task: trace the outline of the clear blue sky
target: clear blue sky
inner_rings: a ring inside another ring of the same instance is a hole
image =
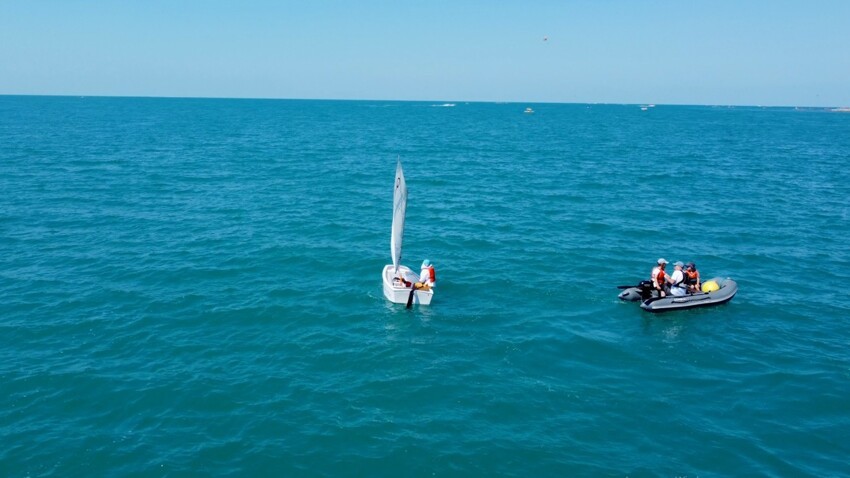
[[[409,2],[373,0],[342,1],[100,0],[0,0],[0,94],[25,94],[449,100],[484,101],[798,105],[850,106],[850,0],[782,1],[619,1],[615,0],[555,1],[431,1]]]

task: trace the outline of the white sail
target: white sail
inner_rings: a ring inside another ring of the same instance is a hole
[[[396,175],[394,185],[393,210],[393,215],[391,239],[391,252],[394,269],[394,274],[397,273],[401,258],[402,245],[404,230],[404,226],[408,194],[400,159],[397,164]]]

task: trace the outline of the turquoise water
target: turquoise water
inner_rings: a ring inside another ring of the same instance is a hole
[[[5,476],[301,476],[843,476],[850,474],[850,251],[850,115],[823,110],[663,106],[642,111],[635,105],[471,104],[434,108],[430,103],[30,97],[0,97],[0,475]],[[704,276],[733,276],[741,287],[733,302],[721,307],[654,315],[617,300],[617,286],[644,279],[658,257],[696,262]],[[403,263],[415,267],[426,257],[436,264],[439,283],[432,306],[407,310],[382,298],[380,273],[388,258],[395,158],[401,157],[410,191]]]

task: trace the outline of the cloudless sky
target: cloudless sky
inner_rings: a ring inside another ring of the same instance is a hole
[[[850,0],[639,1],[601,0],[520,1],[436,0],[424,2],[377,0],[338,1],[110,0],[0,0],[0,94],[101,95],[556,102],[572,102],[850,106]]]

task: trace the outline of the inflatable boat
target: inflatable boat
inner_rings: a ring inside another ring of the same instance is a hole
[[[676,296],[668,294],[664,297],[659,297],[658,292],[653,289],[651,281],[643,281],[636,286],[620,286],[623,290],[618,297],[625,301],[641,301],[640,307],[645,310],[654,313],[719,305],[729,302],[736,295],[738,287],[736,282],[730,278],[714,278],[703,283],[703,292],[688,293],[682,296]]]

